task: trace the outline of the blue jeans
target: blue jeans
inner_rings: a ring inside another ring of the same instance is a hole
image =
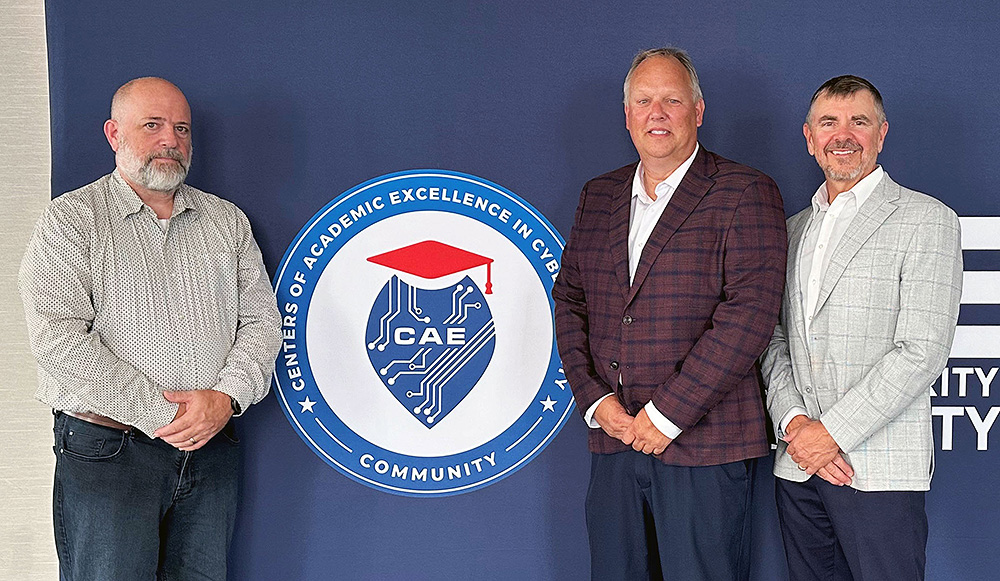
[[[152,439],[135,430],[123,431],[90,423],[56,412],[54,430],[56,462],[53,507],[56,546],[62,581],[225,580],[227,553],[233,529],[237,501],[239,453],[232,423],[196,452],[181,452],[159,439]]]

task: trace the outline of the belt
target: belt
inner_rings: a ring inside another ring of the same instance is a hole
[[[108,417],[94,413],[86,412],[80,412],[62,411],[66,415],[90,423],[125,431],[130,431],[134,429],[133,427],[116,421]]]

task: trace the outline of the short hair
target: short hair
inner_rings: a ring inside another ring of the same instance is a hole
[[[860,91],[867,91],[872,95],[878,120],[880,125],[887,120],[885,113],[882,96],[876,87],[869,80],[853,75],[842,75],[830,79],[821,85],[812,96],[805,121],[809,124],[813,105],[820,96],[849,97]]]
[[[164,83],[172,87],[183,94],[177,86],[168,80],[158,77],[148,76],[130,80],[121,86],[114,94],[111,103],[110,114],[110,118],[114,120],[118,120],[118,116],[121,112],[122,107],[126,101],[129,95],[137,85],[153,81]]]
[[[636,55],[633,60],[630,68],[624,80],[623,93],[623,101],[627,104],[630,91],[630,83],[635,71],[640,64],[646,60],[653,57],[671,57],[677,60],[686,70],[690,78],[693,97],[696,102],[703,99],[703,95],[696,70],[687,52],[679,48],[673,47],[663,47],[643,50]]]

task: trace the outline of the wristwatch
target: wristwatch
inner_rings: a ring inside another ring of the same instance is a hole
[[[238,402],[231,395],[230,397],[231,405],[233,416],[238,416],[241,412],[241,408]]]

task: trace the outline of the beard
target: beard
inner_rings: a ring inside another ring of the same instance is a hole
[[[848,182],[853,181],[860,177],[860,175],[864,168],[861,164],[853,168],[845,169],[836,168],[831,164],[826,164],[822,169],[828,181],[839,182]]]
[[[143,158],[134,150],[123,136],[119,136],[119,147],[116,153],[116,164],[125,175],[141,186],[152,191],[172,193],[177,190],[186,178],[190,167],[190,159],[185,157],[179,150],[170,148],[152,152]],[[167,163],[162,165],[153,161],[156,157],[163,157],[175,160],[176,164]]]
[[[852,149],[861,153],[861,158],[856,166],[852,167],[845,167],[839,166],[834,163],[821,164],[821,168],[826,176],[827,180],[837,182],[848,182],[857,180],[866,167],[870,165],[866,151],[857,142],[852,139],[843,140],[832,143],[825,148],[825,152],[829,159],[832,155],[831,150]]]

